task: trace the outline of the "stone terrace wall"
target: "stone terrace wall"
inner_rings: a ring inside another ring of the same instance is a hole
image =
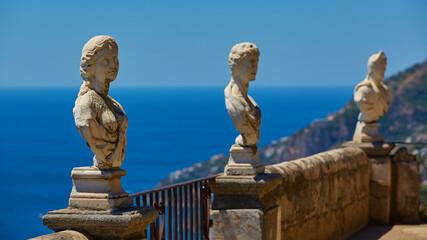
[[[279,223],[266,226],[266,232],[281,232],[281,239],[342,239],[350,236],[366,226],[369,221],[369,198],[370,164],[367,156],[361,149],[349,147],[325,152],[305,158],[273,165],[266,166],[266,173],[278,173],[282,175],[282,182],[275,194],[279,207],[277,216],[267,214],[265,221]],[[277,219],[268,219],[273,217]]]

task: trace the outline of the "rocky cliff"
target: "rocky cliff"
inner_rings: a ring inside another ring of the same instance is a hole
[[[424,63],[415,65],[406,70],[386,79],[385,82],[390,89],[393,98],[391,106],[388,113],[380,120],[380,131],[384,136],[386,141],[393,142],[427,142],[427,60]],[[339,147],[343,142],[351,140],[356,123],[359,110],[353,101],[349,101],[344,107],[334,114],[322,120],[316,120],[306,127],[286,138],[259,149],[259,156],[261,161],[266,165],[301,158],[334,148]],[[228,156],[222,154],[214,156],[205,162],[197,163],[190,167],[172,172],[169,177],[159,182],[159,185],[165,185],[197,178],[207,176],[212,174],[221,173],[228,160]],[[419,155],[423,160],[427,154],[427,145],[405,145],[413,153]],[[421,174],[425,179],[427,166],[421,165]]]

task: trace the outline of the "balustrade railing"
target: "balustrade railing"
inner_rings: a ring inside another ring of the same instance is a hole
[[[209,231],[210,223],[209,219],[211,199],[211,194],[208,182],[214,179],[217,175],[207,177],[163,187],[156,189],[141,192],[130,195],[133,199],[136,206],[154,206],[159,212],[159,218],[153,222],[145,232],[146,239],[155,240],[172,239],[176,240],[189,239],[201,239],[205,240],[209,239]]]

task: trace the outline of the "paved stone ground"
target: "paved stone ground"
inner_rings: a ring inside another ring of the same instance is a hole
[[[372,240],[376,239],[385,240],[427,240],[427,223],[424,222],[419,224],[411,225],[405,225],[383,226],[370,226],[366,228],[348,240]]]

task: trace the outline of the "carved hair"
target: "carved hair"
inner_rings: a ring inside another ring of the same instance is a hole
[[[95,67],[99,54],[106,46],[110,45],[114,46],[118,48],[116,41],[111,36],[105,35],[100,35],[94,37],[87,42],[84,46],[82,50],[82,54],[80,62],[80,74],[84,81],[81,87],[79,93],[79,97],[94,87],[95,73]]]
[[[249,56],[254,55],[258,56],[260,55],[259,50],[255,44],[247,42],[243,42],[245,43],[240,43],[235,45],[231,50],[229,56],[229,64],[231,71],[239,64]]]
[[[376,65],[379,64],[386,64],[387,59],[386,56],[383,51],[378,52],[380,53],[374,54],[369,58],[368,63],[368,74],[372,73],[374,70]]]

